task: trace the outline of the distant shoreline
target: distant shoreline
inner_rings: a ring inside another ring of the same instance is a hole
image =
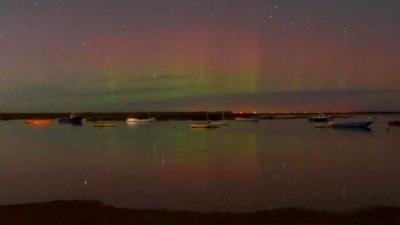
[[[274,113],[259,113],[241,112],[223,111],[214,112],[199,111],[195,112],[103,112],[80,112],[75,113],[71,112],[47,113],[46,112],[40,113],[0,113],[0,120],[13,120],[36,119],[55,119],[69,116],[72,114],[81,116],[89,121],[106,120],[123,121],[130,117],[141,118],[155,117],[158,120],[205,120],[207,117],[207,113],[210,120],[218,120],[222,119],[222,114],[226,120],[231,120],[237,117],[245,117],[256,116],[262,119],[298,119],[307,118],[313,115],[320,114],[328,114],[338,118],[355,116],[378,115],[400,115],[400,112],[375,111],[373,112],[309,112],[305,113],[297,112],[290,112],[284,113],[280,112]]]
[[[346,224],[369,225],[383,224],[387,225],[399,223],[400,213],[400,209],[392,207],[374,207],[346,212],[339,212],[315,211],[303,209],[290,208],[284,209],[276,209],[251,213],[206,213],[183,211],[153,210],[141,210],[125,209],[108,206],[96,201],[58,201],[54,202],[25,204],[5,206],[0,206],[0,224],[15,225],[29,224],[30,225],[52,225],[56,224],[69,225],[76,225],[81,224],[92,225],[105,225],[116,224],[120,225],[141,224],[151,224],[156,225],[160,224],[189,225],[205,224],[212,225],[240,225],[264,224],[273,225],[309,224],[318,225],[342,225]]]

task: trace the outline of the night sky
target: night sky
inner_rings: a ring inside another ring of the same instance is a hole
[[[0,111],[113,111],[222,109],[272,111],[343,110],[400,110],[400,11],[400,0],[60,0],[0,0]]]

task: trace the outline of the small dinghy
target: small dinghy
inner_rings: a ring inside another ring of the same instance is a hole
[[[38,120],[27,120],[26,123],[27,125],[38,126],[47,126],[52,125],[53,121],[51,120],[45,119],[42,119]]]

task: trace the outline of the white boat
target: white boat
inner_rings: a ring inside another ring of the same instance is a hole
[[[152,117],[152,118],[141,119],[135,118],[129,118],[125,121],[128,123],[148,123],[156,121],[156,118]]]
[[[213,129],[218,128],[220,127],[215,124],[211,122],[210,123],[208,111],[206,115],[207,121],[205,122],[196,123],[189,125],[192,127],[190,128],[201,129]]]
[[[257,117],[236,117],[235,119],[236,121],[255,122],[259,122],[259,118]]]
[[[199,123],[191,124],[191,128],[198,129],[214,129],[220,127],[210,122],[205,122],[203,123]]]

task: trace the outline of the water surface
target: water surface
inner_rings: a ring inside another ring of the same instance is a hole
[[[228,211],[243,212],[285,207],[305,207],[314,209],[345,210],[374,205],[400,206],[400,172],[398,168],[400,157],[400,128],[391,128],[387,132],[386,117],[379,117],[379,121],[371,127],[372,132],[345,130],[315,129],[305,120],[263,121],[259,123],[231,122],[229,127],[213,130],[194,130],[189,128],[190,121],[157,122],[152,124],[136,126],[128,126],[121,121],[116,128],[94,128],[89,122],[80,127],[54,125],[49,127],[28,127],[21,121],[4,121],[0,127],[0,205],[58,200],[98,200],[114,206],[144,209],[168,209],[210,211]]]

